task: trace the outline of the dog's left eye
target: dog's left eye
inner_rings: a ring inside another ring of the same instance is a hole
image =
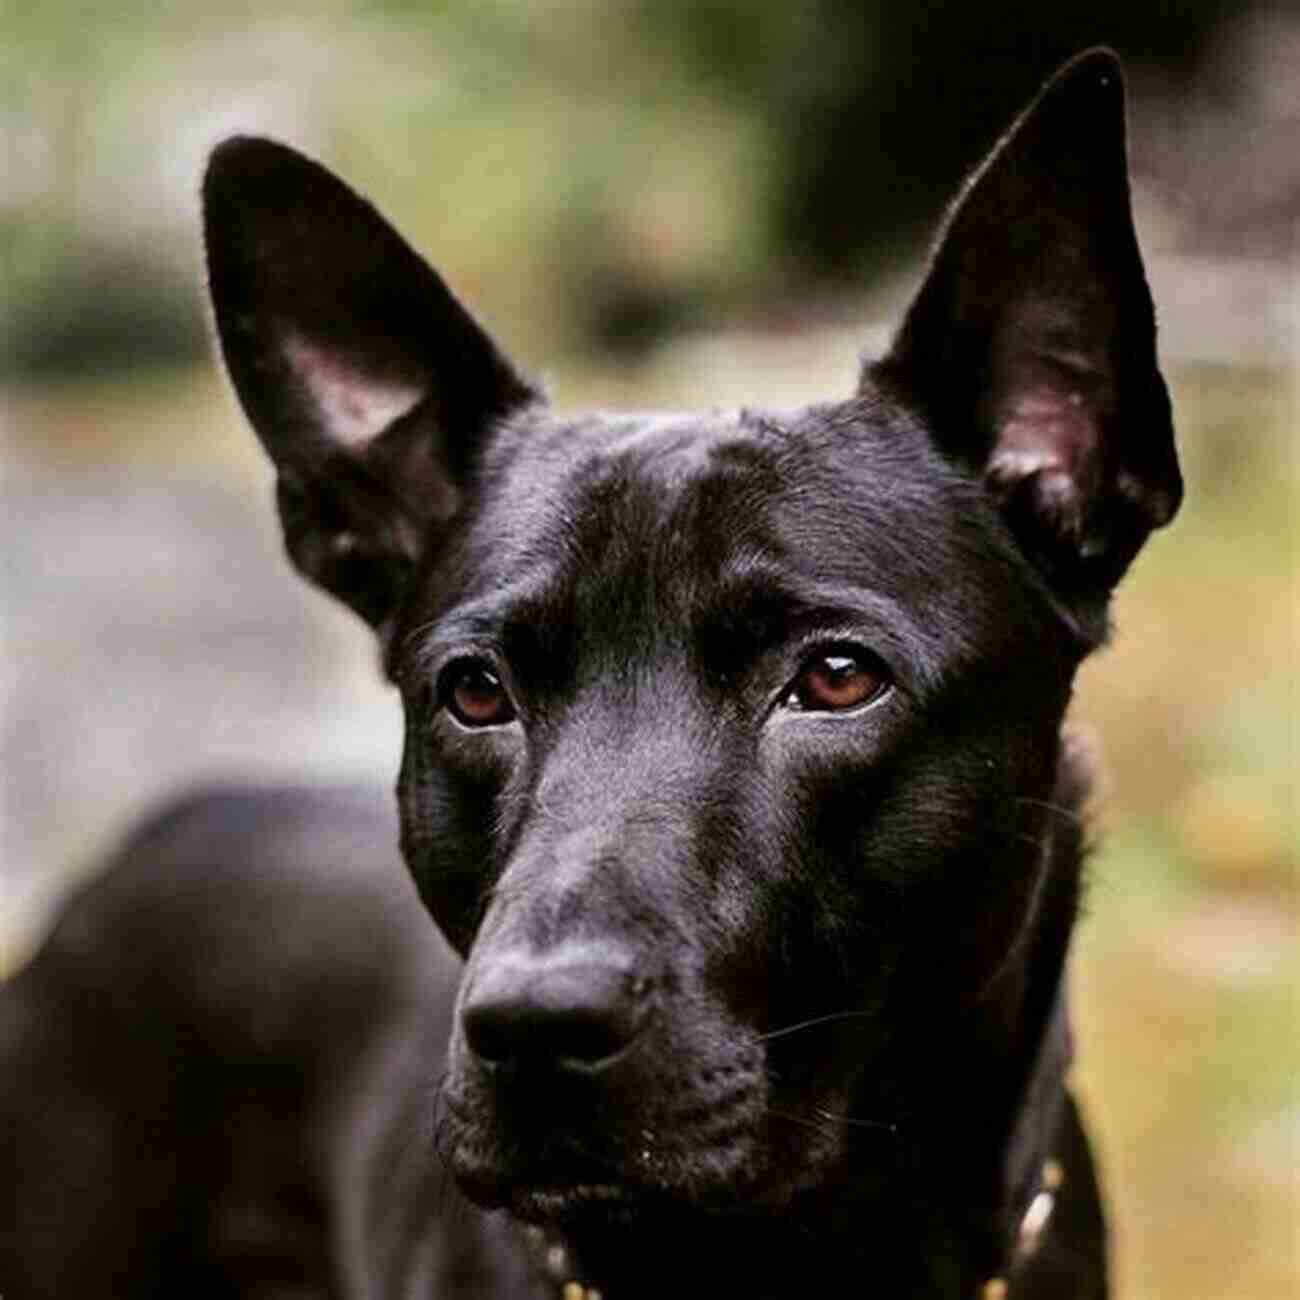
[[[791,687],[786,699],[786,706],[811,711],[846,711],[866,704],[883,695],[890,685],[889,675],[881,664],[864,653],[844,651],[819,654],[806,663]]]

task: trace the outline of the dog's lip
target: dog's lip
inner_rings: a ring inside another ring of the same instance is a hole
[[[505,1203],[516,1217],[524,1221],[542,1224],[557,1223],[594,1211],[607,1215],[631,1211],[644,1198],[626,1184],[615,1182],[575,1182],[544,1184],[517,1184],[506,1193]]]
[[[484,1208],[504,1208],[521,1221],[545,1225],[570,1225],[579,1220],[608,1221],[639,1214],[652,1204],[667,1202],[680,1206],[685,1189],[654,1185],[636,1180],[575,1172],[569,1177],[556,1177],[554,1171],[521,1171],[505,1175],[500,1171],[479,1170],[467,1177],[457,1175],[463,1191]]]
[[[484,1208],[506,1207],[517,1217],[526,1221],[545,1222],[571,1216],[576,1211],[593,1207],[611,1209],[629,1205],[643,1198],[644,1191],[604,1170],[593,1168],[589,1162],[576,1163],[568,1169],[511,1166],[488,1160],[481,1163],[452,1160],[452,1169],[464,1193]]]

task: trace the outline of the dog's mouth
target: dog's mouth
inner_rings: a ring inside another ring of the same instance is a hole
[[[467,1196],[485,1208],[504,1208],[523,1221],[558,1224],[575,1219],[620,1218],[665,1200],[709,1209],[728,1204],[753,1187],[756,1147],[747,1135],[669,1152],[624,1152],[616,1148],[592,1154],[589,1135],[552,1134],[545,1142],[523,1150],[518,1144],[486,1142],[469,1131],[463,1133],[448,1152],[449,1167]]]
[[[654,1182],[633,1169],[625,1171],[582,1158],[562,1159],[554,1153],[544,1161],[512,1159],[508,1156],[489,1157],[483,1151],[460,1147],[451,1154],[450,1166],[463,1193],[485,1209],[504,1209],[520,1221],[550,1226],[571,1227],[581,1223],[612,1223],[631,1220],[652,1204],[669,1199],[681,1199],[682,1189]]]
[[[517,1185],[509,1189],[504,1201],[504,1208],[521,1221],[547,1225],[564,1225],[580,1220],[620,1221],[633,1219],[650,1198],[644,1189],[636,1189],[620,1183],[608,1182],[577,1182],[563,1185]]]
[[[499,1184],[493,1204],[522,1222],[563,1229],[621,1226],[640,1222],[649,1217],[704,1215],[712,1218],[750,1212],[765,1200],[748,1181],[732,1181],[712,1187],[658,1186],[635,1182],[602,1181],[577,1181],[569,1183],[539,1183],[517,1182]]]
[[[448,1152],[448,1164],[463,1192],[480,1206],[491,1209],[504,1208],[522,1220],[547,1223],[561,1221],[580,1213],[615,1213],[640,1201],[646,1190],[620,1174],[612,1165],[585,1157],[570,1144],[551,1140],[544,1155],[527,1154],[517,1147],[483,1141],[464,1131]]]
[[[445,1122],[441,1127],[443,1156],[465,1195],[486,1208],[504,1208],[525,1221],[560,1225],[577,1219],[618,1219],[662,1201],[704,1209],[731,1204],[754,1189],[763,1160],[762,1103],[748,1088],[712,1098],[712,1105],[693,1104],[670,1107],[671,1116],[645,1105],[629,1113],[614,1113],[591,1100],[587,1108],[530,1108],[517,1098],[512,1106],[489,1094],[444,1094]]]

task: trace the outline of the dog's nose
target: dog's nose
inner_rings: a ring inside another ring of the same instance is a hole
[[[594,1074],[612,1065],[630,1048],[646,1024],[651,1001],[652,984],[628,954],[604,946],[568,946],[549,953],[511,952],[480,966],[471,980],[460,1014],[466,1043],[480,1060],[491,1065]]]

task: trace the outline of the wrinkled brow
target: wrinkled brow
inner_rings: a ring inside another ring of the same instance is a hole
[[[712,671],[723,672],[742,669],[745,662],[788,643],[808,640],[820,633],[828,638],[862,639],[919,690],[936,686],[942,674],[942,648],[935,637],[927,637],[908,611],[889,596],[868,588],[835,584],[796,587],[786,579],[751,572],[713,588],[692,619],[692,640],[696,653]]]

